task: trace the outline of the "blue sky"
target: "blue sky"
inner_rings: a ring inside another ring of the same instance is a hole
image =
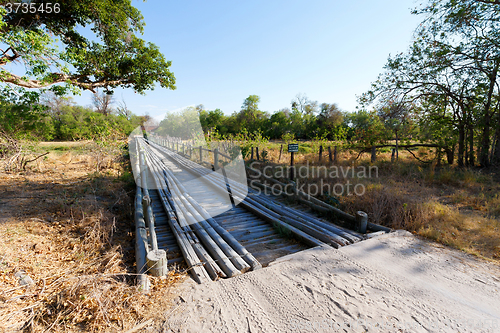
[[[137,114],[149,114],[154,117],[162,118],[165,113],[191,105],[203,104],[209,110],[219,108],[227,114],[240,110],[243,100],[253,93],[261,97],[260,110],[273,112],[290,105],[291,101],[299,92],[318,102],[337,103],[342,110],[353,111],[356,106],[356,96],[366,91],[382,70],[389,54],[405,51],[409,46],[413,31],[423,18],[410,14],[410,10],[417,5],[413,0],[339,1],[276,1],[199,1],[195,0],[175,1],[144,1],[132,0],[132,4],[142,12],[146,23],[144,39],[157,45],[168,60],[172,61],[172,70],[177,80],[177,90],[172,91],[158,88],[142,96],[129,89],[119,89],[114,93],[117,100],[124,99],[130,109]],[[74,98],[80,105],[90,105],[90,93],[86,92]]]

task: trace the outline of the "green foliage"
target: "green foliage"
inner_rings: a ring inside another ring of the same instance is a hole
[[[374,111],[370,112],[363,109],[351,114],[347,118],[349,123],[349,127],[351,131],[351,138],[361,143],[363,146],[368,147],[376,144],[385,142],[389,136],[383,123],[378,115]]]
[[[38,94],[34,93],[27,93],[20,96],[16,94],[11,89],[5,88],[0,92],[0,130],[15,139],[37,139],[50,140],[54,137],[55,131],[53,123],[46,111],[47,108],[39,103]]]
[[[79,106],[66,106],[62,108],[59,120],[54,120],[56,129],[56,138],[62,140],[71,140],[94,139],[109,138],[114,139],[123,138],[130,134],[134,128],[140,125],[140,121],[139,117],[134,116],[129,120],[122,116],[110,115],[105,115],[95,112],[90,109]]]
[[[171,62],[166,60],[156,45],[138,38],[136,34],[142,34],[145,23],[140,12],[132,6],[130,0],[115,1],[101,0],[67,0],[57,2],[60,7],[59,11],[44,15],[37,12],[12,11],[8,14],[4,9],[0,13],[0,43],[7,45],[6,50],[0,56],[0,67],[18,60],[24,62],[26,69],[25,76],[19,76],[5,69],[0,69],[0,81],[7,82],[28,88],[43,88],[58,82],[66,86],[55,85],[52,89],[60,93],[76,88],[93,90],[103,88],[108,91],[119,86],[133,88],[138,94],[153,88],[157,82],[162,88],[175,89],[175,78],[169,70]],[[88,27],[94,35],[88,38],[82,32]],[[30,3],[44,3],[40,0],[34,0]]]
[[[179,137],[185,140],[192,139],[199,141],[203,139],[201,136],[203,132],[201,126],[199,112],[196,107],[188,107],[176,113],[167,113],[164,119],[160,123],[159,127],[156,131],[157,134],[164,136]],[[217,132],[215,131],[214,135],[218,136]]]

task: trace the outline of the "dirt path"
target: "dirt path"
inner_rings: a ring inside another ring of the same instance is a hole
[[[337,250],[330,248],[315,248],[285,257],[263,270],[248,273],[238,277],[202,285],[189,281],[183,285],[176,304],[166,318],[165,327],[167,332],[384,332],[498,332],[500,324],[500,267],[453,250],[419,239],[404,231],[398,231]]]

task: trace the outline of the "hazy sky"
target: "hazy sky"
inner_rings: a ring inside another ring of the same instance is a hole
[[[273,112],[290,105],[291,101],[299,92],[318,102],[337,103],[342,110],[353,111],[356,105],[356,96],[366,91],[381,71],[389,55],[407,50],[414,30],[423,18],[410,14],[410,10],[417,5],[414,0],[328,1],[280,1],[276,0],[258,1],[197,1],[193,0],[177,1],[131,1],[143,13],[146,23],[144,39],[157,45],[168,60],[172,61],[172,70],[177,80],[177,89],[173,91],[158,88],[142,96],[130,90],[117,89],[115,95],[117,100],[123,98],[134,113],[162,117],[167,112],[191,105],[203,104],[209,110],[219,108],[227,114],[240,110],[243,100],[252,93],[261,97],[260,110]],[[74,98],[80,105],[90,105],[90,92]]]

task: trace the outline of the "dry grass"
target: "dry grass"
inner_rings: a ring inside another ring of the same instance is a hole
[[[0,174],[1,182],[0,189],[2,204],[0,234],[0,331],[113,332],[127,330],[151,318],[154,324],[159,324],[172,299],[172,286],[186,275],[173,272],[166,278],[152,278],[152,291],[147,294],[135,287],[135,266],[132,208],[130,196],[134,189],[130,174],[123,167],[124,158],[120,157],[120,150],[98,156],[91,144],[86,151],[51,152],[46,159],[30,166],[28,172],[12,174]],[[23,271],[35,282],[29,287],[21,287],[15,274]]]

